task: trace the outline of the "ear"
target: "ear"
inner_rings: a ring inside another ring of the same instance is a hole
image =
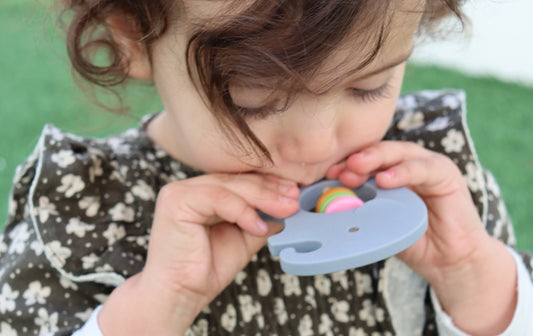
[[[146,51],[140,40],[140,35],[137,31],[134,22],[127,16],[121,13],[110,16],[107,20],[107,23],[111,31],[112,36],[115,41],[120,47],[126,58],[128,65],[128,76],[132,78],[144,80],[152,80],[152,70],[149,56]]]

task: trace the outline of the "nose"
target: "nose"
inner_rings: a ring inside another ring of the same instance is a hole
[[[298,100],[293,103],[283,118],[282,133],[278,141],[278,152],[283,160],[295,163],[316,164],[326,161],[334,155],[338,147],[337,129],[338,129],[338,119],[334,102],[330,100],[315,98],[316,99]]]

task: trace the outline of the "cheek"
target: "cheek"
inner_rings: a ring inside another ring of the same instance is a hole
[[[348,120],[342,122],[341,131],[341,137],[345,139],[351,139],[352,142],[358,142],[358,144],[370,145],[381,140],[389,128],[395,111],[396,99],[389,99],[371,104],[365,104],[365,106],[360,106],[358,111],[354,111]]]

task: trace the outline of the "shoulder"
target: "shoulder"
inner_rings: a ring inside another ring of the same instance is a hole
[[[415,142],[424,147],[447,156],[456,164],[461,171],[468,186],[481,217],[485,222],[487,214],[487,202],[486,181],[483,168],[479,161],[477,153],[468,126],[466,117],[467,111],[465,91],[447,89],[449,90],[427,90],[404,95],[398,101],[395,115],[387,136],[388,139]]]
[[[162,172],[157,152],[148,144],[144,144],[138,130],[132,129],[120,135],[102,139],[86,138],[63,132],[54,126],[46,125],[43,130],[35,150],[17,170],[12,195],[9,225],[15,225],[23,219],[31,223],[48,261],[61,274],[74,281],[93,281],[113,285],[120,283],[125,277],[132,274],[142,266],[155,199]],[[121,265],[120,258],[125,253],[130,253],[128,260],[129,265]]]
[[[427,90],[418,92],[407,94],[400,97],[396,107],[396,111],[390,131],[390,135],[407,137],[420,136],[429,136],[433,133],[438,134],[442,131],[448,130],[452,128],[463,128],[467,129],[466,120],[466,96],[464,91],[456,90]]]

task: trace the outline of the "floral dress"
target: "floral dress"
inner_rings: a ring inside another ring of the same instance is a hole
[[[153,116],[148,116],[139,127],[104,139],[83,138],[64,133],[50,125],[45,127],[35,151],[17,170],[10,201],[8,221],[4,233],[0,235],[0,336],[29,335],[69,335],[84,324],[95,308],[106,300],[111,291],[128,277],[141,271],[145,262],[156,197],[160,189],[167,183],[202,174],[173,159],[149,139],[144,129]],[[343,335],[347,336],[438,335],[434,310],[427,283],[394,257],[356,269],[315,276],[299,277],[282,272],[277,259],[264,247],[225,290],[199,314],[186,335]],[[399,99],[395,117],[386,138],[414,142],[450,157],[462,171],[480,215],[489,233],[511,246],[515,244],[514,234],[496,183],[490,174],[482,169],[477,159],[465,121],[464,93],[457,91],[425,91],[404,96]],[[532,269],[531,256],[523,253],[523,260],[530,274]]]

